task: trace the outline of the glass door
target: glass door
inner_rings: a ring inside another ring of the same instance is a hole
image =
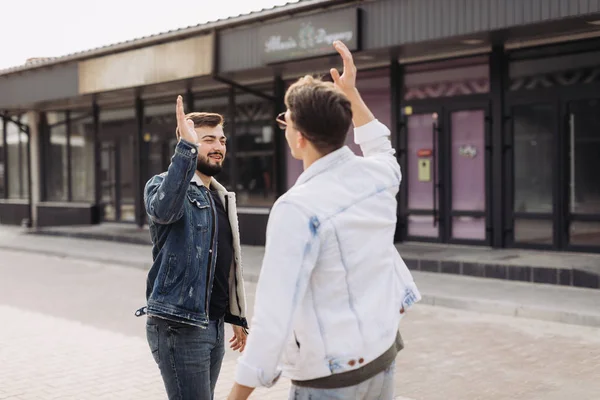
[[[134,204],[133,181],[134,176],[132,155],[133,153],[133,138],[130,134],[116,139],[106,139],[101,141],[101,160],[100,164],[101,182],[101,197],[104,208],[104,220],[109,221],[122,221],[131,222],[135,221]]]
[[[554,217],[556,208],[555,194],[556,186],[554,177],[557,176],[557,166],[555,155],[556,130],[558,125],[558,115],[556,103],[524,103],[512,105],[510,109],[512,125],[512,134],[510,138],[512,142],[512,159],[508,166],[510,171],[506,176],[511,177],[513,181],[511,213],[512,217],[513,241],[521,246],[530,247],[543,247],[558,245],[556,241],[556,221]]]
[[[407,185],[407,210],[406,214],[407,236],[411,238],[437,241],[440,240],[440,199],[439,192],[440,186],[438,170],[439,166],[439,112],[433,110],[423,111],[406,116],[406,164],[403,184]]]
[[[488,197],[486,187],[490,171],[489,166],[489,146],[486,142],[487,132],[487,110],[483,108],[463,109],[458,108],[455,110],[449,109],[446,114],[448,131],[443,134],[448,138],[446,176],[449,188],[447,201],[448,209],[445,215],[447,219],[445,224],[448,228],[447,236],[450,241],[488,241]]]
[[[406,198],[406,234],[409,240],[435,241],[461,243],[480,243],[489,241],[488,226],[488,191],[489,161],[487,137],[488,129],[487,118],[488,108],[482,103],[470,105],[443,105],[434,109],[405,107],[406,122],[406,163],[403,167]]]
[[[597,175],[600,168],[600,99],[581,99],[567,102],[567,133],[566,137],[568,150],[567,159],[565,187],[563,191],[565,200],[565,227],[566,235],[565,242],[571,247],[593,248],[597,251],[600,246],[600,180]]]
[[[104,220],[109,221],[116,221],[120,220],[120,206],[119,201],[120,197],[119,192],[118,176],[117,172],[119,168],[118,164],[119,158],[118,149],[114,141],[102,141],[100,147],[100,171],[101,201],[104,207]]]

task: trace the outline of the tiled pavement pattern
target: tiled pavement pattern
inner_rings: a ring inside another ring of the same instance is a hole
[[[84,325],[79,323],[0,305],[0,318],[6,322],[0,335],[0,399],[22,400],[45,399],[77,400],[86,399],[120,400],[129,399],[161,400],[166,398],[160,376],[144,340]],[[226,399],[234,380],[235,359],[229,357],[224,362],[215,395],[216,399]],[[290,384],[288,380],[283,379],[270,389],[259,389],[250,397],[254,399],[287,399]],[[396,399],[410,400],[403,396]]]
[[[489,317],[458,311],[451,311],[444,317],[436,309],[425,306],[416,312],[405,335],[409,348],[399,357],[396,387],[415,399],[562,399],[566,396],[572,399],[595,399],[600,390],[600,333],[586,328],[520,322],[520,326],[506,317]],[[0,399],[22,400],[45,399],[79,400],[84,399],[165,399],[164,392],[157,369],[143,339],[83,325],[79,323],[0,305],[0,319],[4,322],[0,334]],[[225,399],[233,381],[235,359],[227,356],[217,388],[216,399]],[[289,383],[283,380],[270,390],[260,389],[253,394],[252,399],[287,399]],[[595,334],[596,340],[589,339]]]
[[[144,270],[39,255],[0,251],[0,399],[164,399],[165,395],[156,365],[152,359],[144,337],[144,321],[131,316],[143,293],[145,274]],[[403,320],[402,331],[406,346],[397,359],[396,394],[416,400],[490,399],[596,400],[600,390],[600,329],[449,309],[418,304]],[[224,399],[231,387],[237,354],[228,350],[217,391],[217,399]],[[287,383],[283,380],[270,390],[260,389],[253,395],[253,399],[287,399]],[[255,285],[250,283],[247,288],[251,311]],[[231,335],[229,326],[225,335]]]

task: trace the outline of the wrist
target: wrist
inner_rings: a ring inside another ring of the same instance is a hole
[[[360,99],[360,95],[357,88],[355,87],[354,87],[344,90],[344,93],[348,99],[352,102],[356,101]]]
[[[187,144],[196,148],[198,147],[198,145],[195,141],[182,137],[180,137],[179,141]]]

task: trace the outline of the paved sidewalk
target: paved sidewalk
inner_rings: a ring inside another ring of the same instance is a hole
[[[532,250],[508,248],[494,249],[484,246],[474,246],[434,243],[413,243],[398,243],[396,246],[411,269],[429,272],[439,272],[462,275],[551,284],[600,289],[600,253],[581,253]],[[47,227],[30,230],[43,235],[90,239],[147,245],[151,242],[147,226],[140,228],[132,224],[106,222],[98,225]]]
[[[23,400],[68,399],[94,400],[103,399],[143,400],[165,398],[159,374],[146,343],[143,318],[134,318],[133,312],[143,300],[146,271],[140,269],[74,259],[0,250],[0,399]],[[417,304],[403,319],[401,329],[406,346],[397,359],[396,378],[396,394],[415,400],[457,400],[470,399],[493,400],[555,400],[574,399],[595,400],[600,388],[600,329],[568,324],[562,324]],[[227,349],[216,397],[223,400],[231,386],[238,354]],[[287,399],[287,382],[283,380],[270,390],[260,389],[251,397],[255,399]],[[253,310],[255,283],[247,283],[249,318]],[[428,291],[427,277],[434,279],[442,274],[416,275],[421,286]],[[231,328],[227,325],[226,336],[231,337]]]
[[[593,400],[600,389],[600,336],[598,331],[577,328],[576,333],[565,330],[566,325],[552,325],[526,322],[518,325],[503,317],[487,317],[456,311],[443,316],[429,306],[420,306],[405,324],[404,332],[407,349],[399,354],[396,373],[396,391],[406,393],[409,397],[397,396],[396,400],[520,399],[561,400],[565,398]],[[71,321],[0,305],[0,319],[11,322],[0,331],[0,400],[142,400],[165,399],[161,378],[144,339],[95,328]],[[216,399],[226,399],[233,382],[236,362],[235,357],[226,357],[216,389]],[[288,399],[289,381],[283,378],[272,389],[257,389],[250,399],[279,400]]]
[[[29,400],[54,399],[69,400],[105,399],[124,400],[132,399],[161,400],[166,398],[160,374],[144,340],[87,326],[79,323],[0,305],[0,319],[12,322],[4,326],[0,335],[0,399]],[[236,360],[225,360],[222,369],[222,378],[217,382],[216,399],[225,399],[231,388]],[[271,390],[257,390],[252,399],[286,399],[290,381],[282,380]]]
[[[0,319],[11,323],[4,324],[0,336],[0,400],[44,400],[48,399],[73,400],[160,400],[166,398],[161,378],[145,340],[85,325],[80,323],[0,305]],[[236,358],[229,356],[224,361],[215,392],[215,399],[226,399],[234,382]],[[258,388],[250,399],[287,399],[290,386],[289,380],[282,378],[272,389]],[[412,400],[398,395],[397,400]]]
[[[600,327],[600,289],[587,289],[556,285],[535,284],[499,279],[480,278],[461,275],[428,272],[412,270],[412,272],[423,295],[425,304],[552,321]],[[0,249],[7,249],[29,253],[35,253],[77,260],[84,260],[131,267],[146,270],[151,266],[150,246],[97,240],[22,234],[18,228],[0,227]],[[255,246],[243,246],[244,276],[247,281],[254,282],[258,280],[264,248]]]

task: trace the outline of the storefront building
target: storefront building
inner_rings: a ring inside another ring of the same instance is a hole
[[[358,87],[376,116],[390,127],[403,174],[399,203],[396,241],[427,241],[500,247],[544,248],[550,250],[600,252],[600,145],[600,1],[562,0],[391,0],[365,1],[305,0],[297,3],[11,69],[0,72],[0,223],[39,226],[94,224],[112,221],[144,225],[143,186],[150,177],[167,169],[175,142],[174,103],[178,93],[185,97],[188,110],[216,111],[225,115],[229,149],[224,171],[218,178],[226,187],[237,192],[242,240],[247,244],[263,244],[267,218],[273,201],[293,185],[303,166],[289,156],[284,138],[273,120],[284,109],[283,98],[287,86],[306,73],[327,76],[330,67],[342,67],[330,44],[335,39],[343,39],[354,52],[359,69]],[[360,154],[349,135],[348,146]]]

